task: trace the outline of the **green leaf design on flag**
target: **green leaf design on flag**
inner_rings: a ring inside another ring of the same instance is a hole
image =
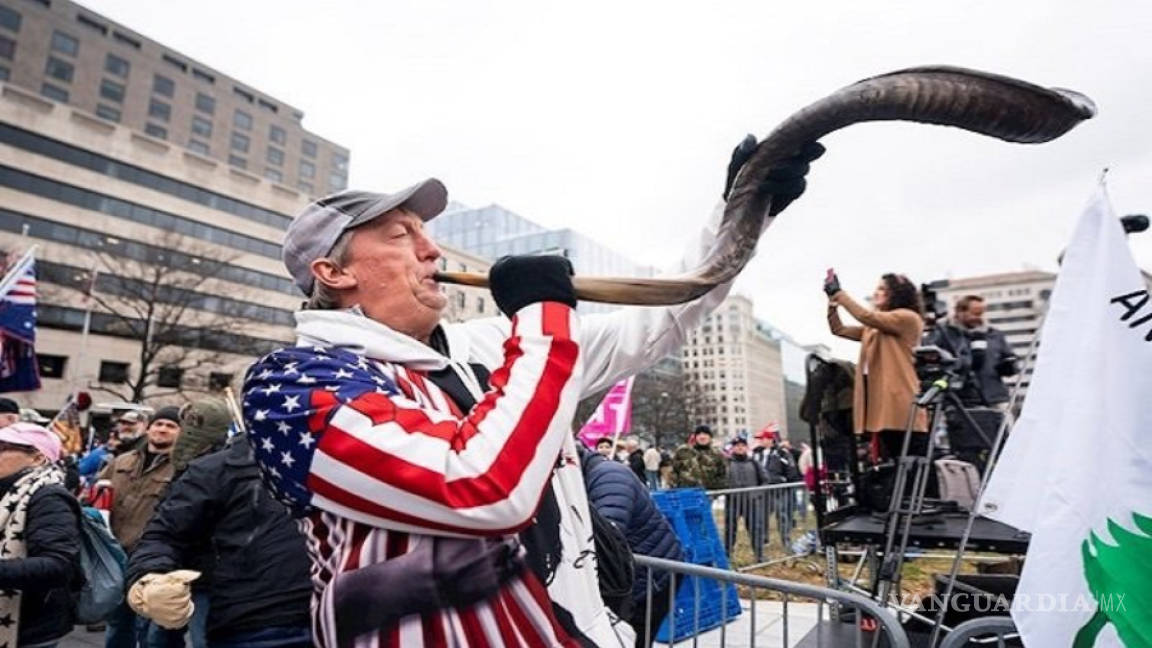
[[[1098,606],[1096,613],[1077,634],[1072,648],[1092,648],[1100,631],[1109,623],[1113,625],[1123,645],[1129,648],[1152,648],[1152,518],[1133,513],[1134,524],[1144,535],[1131,532],[1109,519],[1106,525],[1116,544],[1107,544],[1093,533],[1081,546],[1085,577],[1090,591]]]

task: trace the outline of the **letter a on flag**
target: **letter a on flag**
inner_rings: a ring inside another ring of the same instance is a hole
[[[1102,183],[1080,219],[1064,257],[1043,328],[1033,380],[1020,417],[1010,435],[981,502],[981,513],[1033,534],[1011,614],[1026,646],[1039,648],[1152,647],[1152,307],[1146,278],[1138,269]],[[1069,603],[1051,610],[1034,604],[1045,598]]]

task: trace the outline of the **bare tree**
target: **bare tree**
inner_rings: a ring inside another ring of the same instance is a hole
[[[210,372],[228,361],[224,348],[235,348],[235,337],[248,331],[254,311],[264,307],[244,300],[244,292],[229,288],[227,297],[212,287],[235,257],[207,245],[189,245],[188,239],[169,233],[158,238],[152,247],[112,240],[108,250],[92,254],[89,272],[59,283],[91,300],[93,318],[102,318],[99,332],[140,341],[139,352],[124,384],[93,383],[89,388],[133,402],[222,388],[211,383]]]

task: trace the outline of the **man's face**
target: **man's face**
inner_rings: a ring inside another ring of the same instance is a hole
[[[367,316],[401,332],[424,341],[439,322],[441,311],[447,306],[447,299],[433,278],[441,251],[425,231],[422,219],[414,213],[406,210],[396,210],[355,229],[348,246],[344,269],[355,281],[348,295],[351,302],[359,305]]]
[[[748,448],[746,443],[734,443],[731,448],[731,453],[735,456],[746,456],[747,454]]]
[[[166,419],[158,419],[150,424],[146,431],[150,448],[154,451],[158,451],[162,452],[170,450],[181,432],[181,428],[176,422]]]
[[[965,310],[958,311],[958,318],[963,326],[970,329],[979,327],[983,325],[985,312],[986,308],[984,303],[979,301],[971,301]]]
[[[0,427],[6,427],[18,422],[19,422],[19,414],[15,413],[3,412],[5,413],[0,413]]]
[[[600,454],[606,457],[611,458],[612,454],[612,447],[613,447],[611,442],[602,442],[597,444],[596,451]]]
[[[710,446],[712,439],[711,434],[706,432],[700,432],[695,435],[695,441],[696,445],[701,446]]]
[[[131,439],[138,435],[140,431],[140,424],[130,420],[120,419],[122,420],[117,421],[117,432],[120,437],[126,439]]]

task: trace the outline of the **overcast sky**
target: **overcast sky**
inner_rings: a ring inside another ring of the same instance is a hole
[[[1097,101],[1099,115],[1056,142],[1037,146],[1012,145],[951,129],[907,124],[862,124],[825,138],[828,153],[810,173],[809,192],[774,223],[736,288],[754,299],[757,313],[804,342],[826,342],[849,358],[857,349],[827,334],[821,285],[825,268],[835,266],[849,292],[867,295],[881,272],[900,271],[917,281],[1030,268],[1055,269],[1055,260],[1102,167],[1111,167],[1109,186],[1117,213],[1152,212],[1152,3],[1127,1],[853,2],[514,2],[222,0],[86,0],[86,5],[305,111],[305,127],[352,149],[351,185],[388,191],[429,175],[444,179],[453,199],[475,206],[498,203],[546,226],[577,228],[640,262],[663,266],[677,258],[690,231],[705,218],[719,195],[730,150],[747,131],[762,136],[794,110],[857,79],[908,66],[941,63],[972,67],[1081,91]],[[1131,241],[1140,265],[1152,268],[1152,231]]]

